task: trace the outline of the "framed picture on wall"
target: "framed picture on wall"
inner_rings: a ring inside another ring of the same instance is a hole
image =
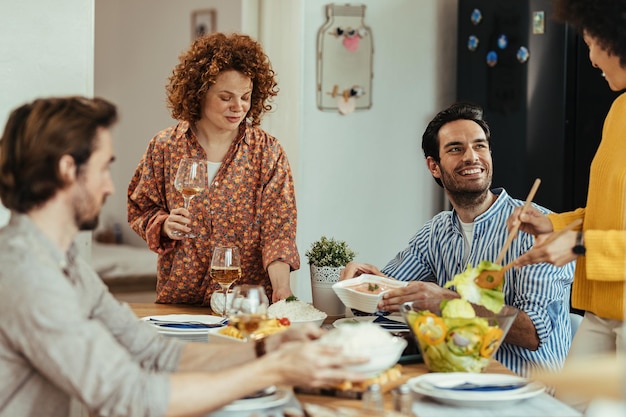
[[[205,9],[203,10],[197,10],[192,12],[191,24],[192,32],[192,41],[206,34],[213,33],[216,29],[216,9]]]

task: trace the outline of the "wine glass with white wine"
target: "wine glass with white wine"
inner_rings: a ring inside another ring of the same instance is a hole
[[[207,164],[204,160],[193,158],[183,158],[180,162],[174,183],[176,189],[183,194],[184,201],[184,208],[188,210],[190,202],[195,196],[203,192],[207,187],[208,183]],[[188,233],[184,233],[179,231],[173,231],[172,233],[177,236],[190,238],[194,238],[198,235],[192,231]]]
[[[222,316],[226,317],[227,313],[228,297],[228,291],[230,287],[236,280],[240,279],[242,275],[240,253],[238,247],[234,246],[219,246],[214,248],[210,269],[210,275],[220,286],[222,290],[224,298]]]
[[[265,288],[260,285],[239,285],[234,288],[232,301],[229,305],[228,314],[229,325],[233,326],[240,331],[245,341],[247,341],[254,338],[254,334],[268,319],[267,314],[267,310],[269,306],[269,300],[265,292]]]

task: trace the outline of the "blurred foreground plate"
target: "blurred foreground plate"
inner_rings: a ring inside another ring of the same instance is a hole
[[[446,388],[437,388],[452,386],[464,381],[482,385],[513,384],[529,382],[524,378],[512,375],[489,373],[482,374],[476,373],[453,372],[449,373],[431,373],[412,378],[407,382],[412,390],[417,393],[431,398],[441,403],[458,406],[479,407],[500,406],[513,403],[539,395],[545,391],[545,385],[538,382],[531,382],[519,388],[495,391],[459,391]]]

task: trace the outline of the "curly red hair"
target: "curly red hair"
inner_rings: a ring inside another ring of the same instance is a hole
[[[214,33],[196,39],[188,50],[179,57],[179,63],[174,69],[166,88],[167,96],[167,103],[173,118],[193,123],[201,119],[202,107],[208,90],[216,81],[217,76],[223,71],[234,70],[244,74],[252,80],[251,106],[247,116],[253,126],[259,125],[263,114],[273,108],[269,103],[273,97],[278,94],[277,82],[269,59],[258,42],[247,35],[239,34],[232,34]]]

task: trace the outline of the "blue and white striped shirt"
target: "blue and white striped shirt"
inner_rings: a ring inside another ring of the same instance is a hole
[[[511,198],[503,189],[494,189],[497,199],[489,209],[474,220],[474,232],[468,255],[460,220],[455,211],[445,211],[438,214],[424,225],[410,241],[408,246],[386,265],[382,272],[401,281],[432,281],[442,286],[457,274],[465,270],[468,262],[475,266],[482,260],[495,260],[508,237],[506,221],[516,206],[521,206],[525,202]],[[544,263],[524,267],[519,269],[513,268],[506,272],[504,285],[505,303],[525,312],[531,319],[536,329],[540,342],[538,350],[533,351],[517,346],[504,343],[496,353],[495,358],[517,374],[527,377],[532,369],[561,369],[571,343],[569,309],[569,295],[573,279],[574,261],[562,267]],[[502,263],[508,263],[531,248],[534,242],[534,236],[520,232],[513,241]],[[541,206],[533,206],[545,213],[550,212]]]

